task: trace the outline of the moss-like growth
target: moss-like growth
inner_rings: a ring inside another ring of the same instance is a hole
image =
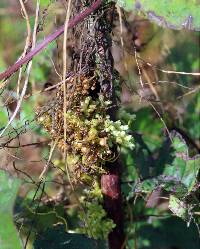
[[[85,197],[82,197],[81,201],[83,208],[84,209],[79,212],[79,216],[81,223],[81,228],[78,229],[78,232],[85,233],[90,237],[97,239],[107,239],[108,235],[113,229],[115,225],[111,219],[107,217],[106,211],[104,209],[102,205],[103,201],[103,196],[101,192],[101,190],[97,182],[95,182],[95,183],[92,190],[88,191],[86,191]]]
[[[106,162],[115,160],[117,156],[115,152],[117,146],[134,147],[132,136],[128,134],[128,126],[123,124],[119,120],[114,122],[107,113],[112,103],[106,99],[100,94],[94,99],[89,95],[95,88],[98,81],[93,76],[90,80],[82,76],[78,78],[70,78],[66,83],[67,93],[63,94],[63,87],[59,88],[53,105],[52,105],[44,111],[38,110],[38,121],[48,132],[53,140],[57,140],[57,146],[62,151],[66,151],[67,157],[66,162],[70,171],[71,177],[74,182],[82,182],[88,185],[90,190],[82,198],[81,202],[84,208],[80,213],[79,217],[83,225],[78,231],[85,233],[90,237],[98,239],[105,239],[115,226],[112,220],[108,218],[106,212],[103,207],[103,197],[100,189],[97,185],[101,175],[107,173],[107,169]],[[65,96],[66,110],[64,113],[64,97]],[[66,131],[66,139],[63,138]]]
[[[109,115],[107,115],[107,109],[111,106],[111,101],[106,101],[102,95],[94,100],[88,95],[90,90],[95,88],[95,81],[92,77],[90,81],[80,76],[80,79],[70,79],[67,83],[67,91],[66,95],[67,109],[66,113],[63,113],[63,106],[64,96],[62,86],[58,91],[54,106],[50,110],[39,115],[38,121],[40,122],[49,133],[53,139],[58,139],[58,146],[62,151],[66,150],[67,154],[67,163],[74,179],[89,183],[91,179],[95,179],[102,174],[106,173],[105,162],[111,160],[115,159],[115,155],[112,150],[113,145],[122,145],[131,148],[134,146],[132,136],[127,134],[128,129],[128,125],[122,125],[119,120],[115,122],[111,120]],[[65,118],[66,130],[66,142],[64,139],[64,120]]]

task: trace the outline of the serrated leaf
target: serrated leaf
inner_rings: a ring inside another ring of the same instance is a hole
[[[186,144],[182,137],[177,133],[173,132],[171,134],[173,141],[172,146],[174,150],[173,157],[174,155],[174,159],[170,165],[169,164],[165,165],[162,175],[149,179],[143,181],[137,184],[135,188],[135,192],[149,193],[159,188],[165,189],[167,191],[179,197],[182,197],[190,193],[194,189],[197,182],[197,176],[199,172],[200,168],[200,156],[198,155],[192,158],[189,157],[188,149]]]
[[[173,138],[173,142],[172,145],[175,151],[174,152],[174,157],[175,157],[173,162],[172,165],[167,165],[164,170],[163,174],[168,176],[172,176],[176,178],[179,181],[187,188],[189,194],[189,192],[191,192],[195,185],[197,181],[197,177],[200,167],[200,155],[196,155],[195,157],[191,158],[190,159],[189,154],[187,146],[185,142],[181,136],[177,133],[173,132],[175,133],[172,133]]]
[[[62,249],[66,248],[69,249],[108,249],[107,244],[105,241],[101,241],[88,238],[85,236],[81,234],[66,233],[62,227],[61,227],[56,228],[47,230],[44,234],[39,235],[34,243],[34,249],[47,249],[45,248]]]
[[[172,193],[174,193],[179,196],[183,196],[187,194],[187,188],[179,181],[174,177],[167,176],[163,175],[160,175],[160,176],[142,181],[142,182],[137,184],[135,188],[135,192],[151,193],[152,192],[155,190],[160,189],[164,189],[169,192]]]
[[[179,30],[184,28],[186,29],[198,31],[200,30],[200,0],[169,0],[171,1],[165,0],[160,1],[150,0],[116,0],[117,3],[127,11],[141,12],[146,14],[147,18],[159,25],[165,27],[172,29],[176,29]]]
[[[14,203],[20,184],[20,180],[16,178],[11,177],[6,171],[0,170],[0,248],[3,249],[10,249],[14,248],[16,249],[20,249],[22,248],[21,243],[14,225],[12,214]]]

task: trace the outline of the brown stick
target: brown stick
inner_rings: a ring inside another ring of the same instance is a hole
[[[53,33],[46,37],[45,40],[40,43],[23,58],[7,69],[7,70],[0,74],[0,80],[3,80],[8,78],[9,77],[18,70],[21,66],[29,61],[37,54],[41,51],[50,43],[60,36],[64,31],[64,25],[57,30]],[[68,28],[72,28],[76,26],[77,24],[81,22],[88,16],[93,12],[99,8],[102,2],[102,0],[97,0],[88,8],[84,11],[80,13],[80,14],[76,16],[71,20],[69,22]]]
[[[103,175],[101,178],[101,189],[104,196],[104,207],[107,212],[108,216],[112,219],[116,226],[111,233],[110,233],[108,238],[109,242],[109,249],[122,249],[124,248],[125,240],[123,229],[123,216],[122,203],[122,199],[120,185],[120,174],[119,170],[120,166],[119,163],[115,162],[115,165],[108,165],[111,167],[109,172],[107,175]]]

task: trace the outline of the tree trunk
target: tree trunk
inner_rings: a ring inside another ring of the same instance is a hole
[[[109,248],[112,249],[120,249],[124,248],[124,244],[125,240],[123,229],[123,218],[122,203],[122,199],[120,185],[120,166],[118,162],[116,162],[115,165],[110,164],[111,169],[107,175],[103,175],[101,178],[101,187],[104,197],[104,207],[108,214],[108,215],[113,221],[116,225],[116,226],[113,230],[109,235]]]

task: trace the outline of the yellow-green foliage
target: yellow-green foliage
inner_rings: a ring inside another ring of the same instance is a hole
[[[79,80],[70,79],[66,84],[67,91],[64,95],[62,87],[58,89],[57,96],[52,105],[44,111],[39,110],[38,115],[38,120],[49,133],[53,140],[58,140],[57,145],[60,150],[66,152],[67,156],[66,162],[72,178],[76,182],[83,182],[90,186],[90,190],[81,201],[84,209],[80,212],[79,217],[83,225],[78,231],[85,233],[89,236],[98,239],[105,239],[115,226],[112,220],[106,217],[107,215],[102,205],[103,199],[100,188],[98,186],[98,182],[101,175],[106,173],[107,169],[106,164],[107,161],[112,161],[116,159],[116,146],[134,147],[132,136],[128,134],[128,125],[122,125],[120,120],[114,122],[107,113],[112,103],[104,98],[101,94],[95,100],[89,95],[89,91],[95,89],[96,82],[93,78],[89,80],[81,76]],[[65,113],[63,106],[64,99],[65,97],[66,106]],[[66,133],[66,139],[63,138]]]
[[[128,129],[128,125],[122,125],[119,120],[115,122],[111,120],[109,115],[107,115],[107,109],[111,106],[111,101],[106,101],[101,94],[97,99],[93,100],[89,95],[88,97],[89,89],[95,85],[94,80],[88,82],[83,78],[81,82],[72,82],[75,84],[73,92],[69,89],[66,95],[67,101],[67,109],[65,114],[63,114],[63,107],[64,95],[61,87],[58,92],[55,104],[52,108],[39,116],[38,120],[45,128],[49,132],[53,139],[58,139],[58,146],[62,151],[66,150],[68,166],[73,176],[73,179],[79,180],[83,182],[89,183],[96,177],[106,172],[105,163],[107,161],[114,160],[116,156],[112,150],[113,144],[118,145],[122,145],[126,147],[133,148],[134,146],[132,136],[127,133]],[[66,125],[66,142],[64,139],[64,122]]]
[[[115,225],[112,220],[106,217],[107,215],[101,204],[94,202],[93,202],[88,201],[84,203],[85,205],[86,212],[81,212],[79,216],[83,223],[83,227],[78,229],[78,231],[86,234],[90,237],[97,239],[107,239],[108,235],[112,230],[115,226]]]
[[[101,192],[101,190],[97,182],[95,182],[93,189],[87,192],[85,197],[81,200],[82,205],[84,210],[79,211],[79,216],[81,223],[81,228],[78,229],[78,232],[85,233],[90,237],[97,239],[107,239],[108,235],[113,229],[115,225],[112,220],[108,218],[106,212],[103,208],[102,204],[103,200],[103,196]]]

